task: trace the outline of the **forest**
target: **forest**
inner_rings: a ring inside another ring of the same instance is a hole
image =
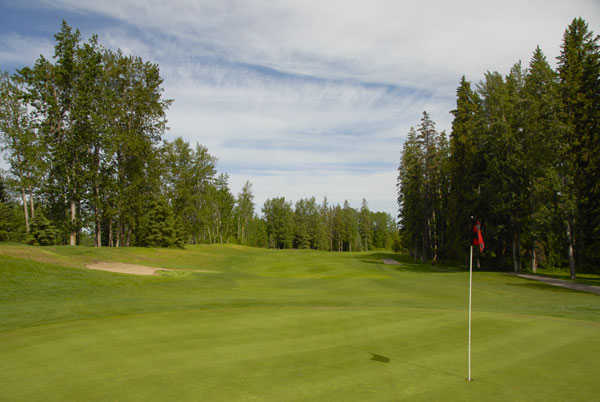
[[[426,111],[416,128],[411,128],[402,149],[397,184],[401,241],[416,260],[436,262],[447,258],[465,262],[468,258],[474,220],[480,219],[486,245],[482,254],[475,257],[487,268],[537,271],[538,267],[568,267],[572,279],[580,272],[598,272],[600,268],[600,94],[600,61],[599,38],[582,18],[575,18],[564,32],[556,69],[552,68],[539,46],[535,49],[527,66],[518,61],[505,76],[497,72],[486,72],[483,80],[474,85],[463,76],[456,91],[456,105],[450,135],[438,131]]]
[[[165,99],[159,65],[102,46],[96,35],[83,42],[80,32],[63,21],[61,29],[55,36],[55,53],[51,61],[40,55],[33,66],[20,68],[12,75],[4,71],[0,77],[0,140],[9,169],[0,176],[0,240],[20,241],[40,245],[58,244],[120,247],[128,246],[177,247],[200,243],[234,243],[253,246],[279,248],[307,248],[335,251],[356,251],[399,246],[396,221],[387,213],[370,211],[364,198],[360,211],[345,205],[330,205],[326,198],[320,203],[313,197],[292,202],[280,197],[266,200],[260,214],[256,212],[251,182],[247,182],[238,196],[231,193],[228,174],[216,172],[216,158],[201,144],[191,144],[180,138],[166,140],[167,121],[166,114],[172,99]]]

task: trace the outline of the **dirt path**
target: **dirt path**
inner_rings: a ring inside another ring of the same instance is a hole
[[[392,265],[401,265],[398,261],[391,259],[383,259],[383,263],[385,264]]]
[[[514,275],[522,278],[539,281],[546,283],[550,285],[557,286],[580,291],[588,292],[600,295],[600,286],[595,286],[576,283],[569,281],[535,275],[521,274],[516,274]]]

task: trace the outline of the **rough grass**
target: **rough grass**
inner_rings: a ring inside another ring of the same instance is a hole
[[[259,400],[274,401],[497,400],[597,400],[600,390],[597,380],[600,370],[600,297],[497,273],[475,272],[473,294],[473,383],[465,384],[467,274],[457,268],[413,264],[403,256],[380,252],[343,254],[295,250],[269,250],[232,246],[193,246],[185,250],[43,247],[0,243],[0,400],[141,400]],[[184,274],[143,277],[83,269],[86,264],[101,261],[114,261],[185,270]],[[401,265],[383,265],[382,258],[396,258]],[[197,273],[193,270],[215,270],[219,274]]]

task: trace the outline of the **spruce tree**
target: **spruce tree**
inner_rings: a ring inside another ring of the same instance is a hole
[[[417,132],[411,127],[403,147],[400,164],[398,170],[397,187],[399,211],[399,223],[402,233],[403,240],[406,247],[414,258],[424,260],[426,257],[424,253],[425,241],[423,234],[423,217],[425,216],[424,205],[424,175],[423,152],[417,140]]]
[[[456,109],[451,111],[454,117],[450,137],[450,146],[449,172],[452,189],[449,199],[449,213],[451,240],[450,248],[455,256],[464,256],[469,244],[470,236],[470,215],[482,216],[482,200],[480,196],[480,187],[483,177],[485,166],[482,149],[481,101],[477,93],[472,90],[470,82],[463,76],[457,89]]]
[[[561,120],[565,127],[564,141],[569,145],[562,156],[574,174],[573,181],[576,213],[567,219],[568,242],[571,277],[575,278],[576,272],[574,250],[579,264],[597,261],[600,254],[593,245],[599,242],[600,221],[598,217],[600,193],[597,179],[600,169],[600,52],[598,43],[599,39],[589,28],[587,23],[581,18],[575,18],[567,28],[564,34],[558,64],[562,107]]]
[[[556,242],[555,225],[563,219],[557,213],[564,214],[564,203],[560,203],[559,199],[573,193],[559,184],[558,175],[570,174],[567,170],[561,168],[560,160],[562,153],[561,148],[565,146],[561,140],[559,116],[559,103],[556,73],[552,70],[539,46],[535,50],[530,61],[524,86],[525,110],[526,118],[524,126],[528,166],[530,180],[527,187],[528,201],[527,209],[528,215],[525,238],[531,260],[531,268],[534,273],[538,265],[538,251],[541,247],[549,252],[562,248],[560,244]],[[555,194],[562,194],[558,198]]]
[[[373,238],[373,228],[371,216],[371,212],[368,207],[367,201],[363,198],[359,215],[359,229],[361,240],[361,247],[363,251],[369,251],[373,246],[374,241]]]
[[[52,224],[45,216],[41,210],[38,210],[34,219],[32,220],[31,231],[30,235],[28,236],[28,240],[29,244],[36,245],[46,246],[55,244],[57,235],[57,230]]]

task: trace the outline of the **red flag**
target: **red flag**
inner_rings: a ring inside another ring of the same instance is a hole
[[[473,245],[475,246],[479,246],[480,252],[483,252],[485,246],[481,231],[481,225],[479,220],[477,220],[475,225],[473,227],[473,236],[474,234],[473,241]]]

